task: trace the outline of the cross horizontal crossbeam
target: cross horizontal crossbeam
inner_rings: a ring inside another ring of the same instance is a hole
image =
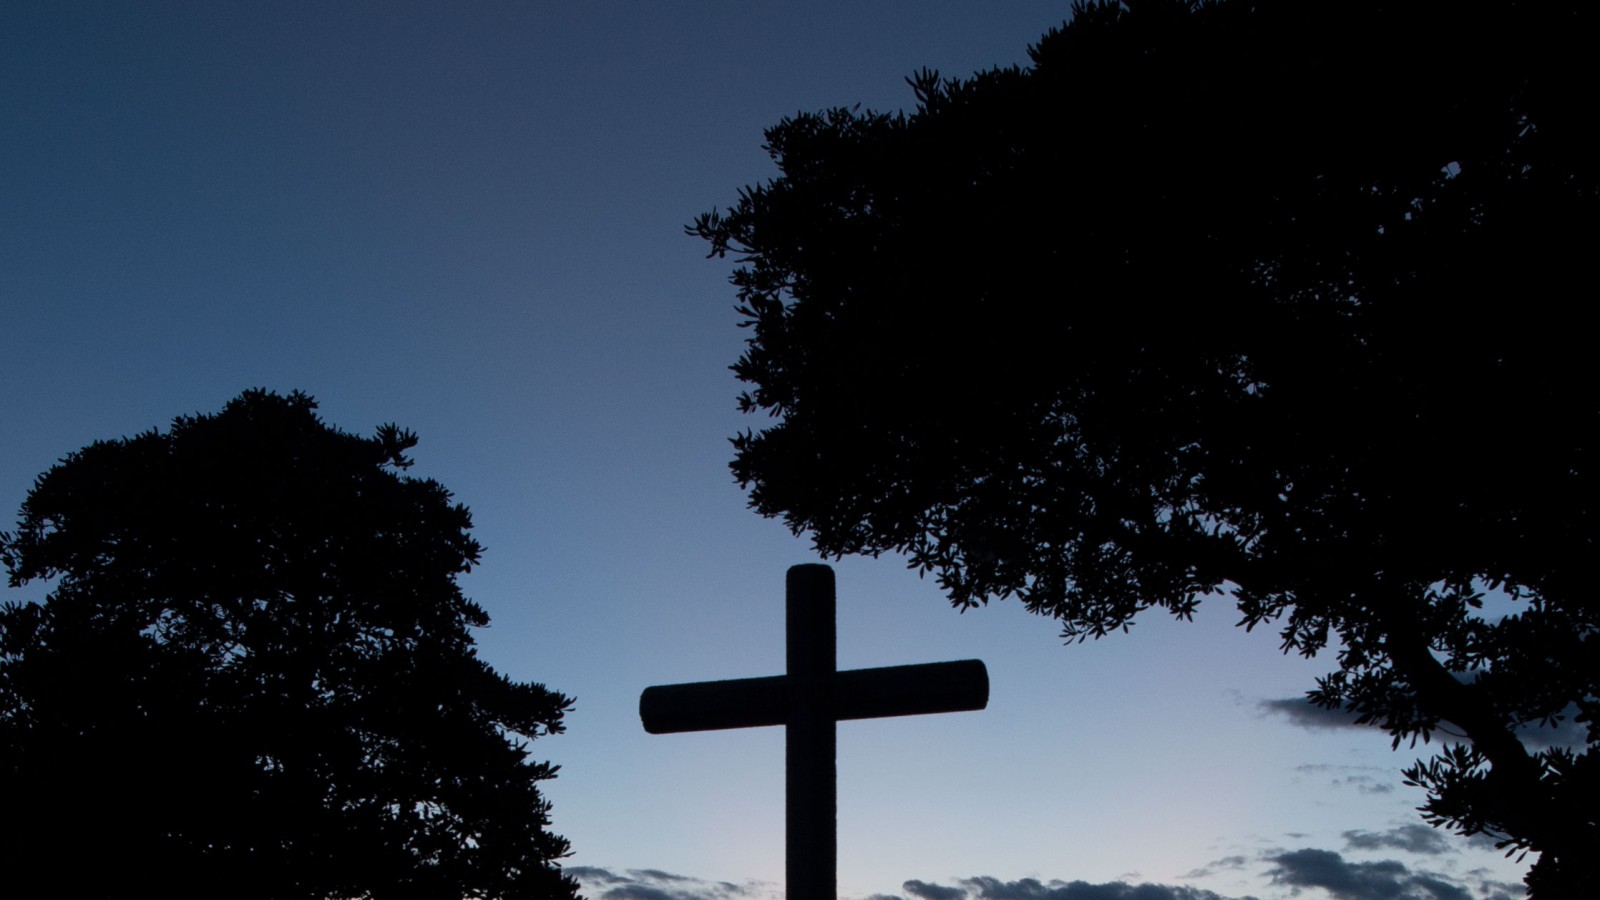
[[[986,706],[988,693],[987,671],[980,660],[956,661],[838,671],[831,680],[828,703],[836,721],[980,710]],[[786,725],[793,691],[797,689],[787,676],[763,677],[647,687],[640,698],[640,715],[647,733],[658,734]]]

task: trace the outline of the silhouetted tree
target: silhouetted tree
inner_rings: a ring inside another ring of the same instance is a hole
[[[777,421],[735,439],[734,473],[759,511],[812,534],[824,555],[904,553],[961,607],[1013,595],[1079,640],[1119,630],[1150,606],[1186,618],[1205,594],[1230,593],[1246,627],[1275,623],[1287,651],[1336,651],[1339,666],[1309,696],[1389,730],[1398,745],[1449,723],[1468,737],[1406,773],[1429,792],[1427,819],[1541,852],[1529,885],[1551,896],[1598,896],[1600,613],[1589,582],[1597,544],[1593,330],[1576,311],[1593,291],[1600,150],[1592,126],[1596,11],[1583,2],[1131,2],[1075,4],[1071,21],[1030,49],[1032,65],[946,81],[927,71],[912,79],[918,105],[908,116],[840,109],[788,118],[765,135],[782,177],[744,190],[734,208],[701,216],[689,230],[741,262],[733,277],[752,336],[734,371],[753,387],[740,403]],[[1568,715],[1588,724],[1587,745],[1541,748],[1524,730]],[[1502,591],[1518,604],[1505,619],[1480,612],[1483,591]]]
[[[576,885],[558,869],[569,845],[547,829],[549,807],[537,788],[556,768],[527,760],[526,739],[559,731],[570,700],[537,684],[512,682],[476,657],[469,628],[486,626],[488,616],[455,583],[480,558],[467,511],[438,482],[400,475],[416,437],[390,424],[364,439],[320,422],[311,397],[249,391],[219,413],[178,418],[168,431],[97,443],[71,454],[38,479],[0,550],[14,586],[40,578],[52,587],[45,601],[0,606],[0,883],[17,896],[355,898],[576,897]]]

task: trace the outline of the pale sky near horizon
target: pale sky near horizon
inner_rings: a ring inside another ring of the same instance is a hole
[[[762,421],[737,414],[731,364],[743,346],[728,271],[682,229],[697,213],[733,202],[740,187],[775,175],[760,133],[785,115],[834,106],[909,107],[907,76],[925,65],[952,76],[1026,61],[1026,47],[1069,14],[1067,2],[1018,2],[630,3],[9,2],[0,8],[0,453],[0,523],[7,527],[35,476],[85,443],[165,426],[176,415],[212,411],[251,386],[314,394],[327,422],[361,434],[392,420],[421,434],[414,473],[439,479],[473,510],[485,561],[464,585],[493,617],[480,651],[497,669],[577,697],[567,733],[534,742],[534,755],[563,767],[546,791],[592,899],[766,896],[782,889],[782,730],[649,736],[637,721],[638,691],[650,684],[781,673],[784,568],[816,559],[805,540],[750,512],[728,472],[729,436]],[[1261,897],[1499,896],[1524,870],[1483,846],[1415,828],[1421,795],[1398,775],[1425,748],[1393,750],[1376,730],[1316,727],[1264,704],[1300,696],[1331,663],[1282,656],[1273,634],[1244,634],[1224,600],[1206,603],[1194,624],[1150,617],[1127,634],[1064,648],[1052,623],[1005,602],[960,615],[897,558],[838,562],[841,668],[981,657],[991,670],[991,707],[981,712],[840,725],[840,896],[1026,896],[1018,880],[1145,883]]]

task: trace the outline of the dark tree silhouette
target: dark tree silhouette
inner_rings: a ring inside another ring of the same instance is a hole
[[[741,263],[733,277],[752,336],[734,371],[753,387],[740,403],[777,421],[735,439],[734,472],[757,510],[811,534],[825,556],[902,551],[961,607],[1013,595],[1079,640],[1118,630],[1151,606],[1186,618],[1206,594],[1231,594],[1247,627],[1275,625],[1287,651],[1337,653],[1338,666],[1309,696],[1389,730],[1397,744],[1447,727],[1467,737],[1406,773],[1428,790],[1427,819],[1541,853],[1529,884],[1544,896],[1598,896],[1600,610],[1588,582],[1597,545],[1593,332],[1576,311],[1592,292],[1600,151],[1591,128],[1595,11],[1583,2],[1147,2],[1075,4],[1071,21],[1030,49],[1032,65],[946,81],[927,71],[912,80],[918,105],[908,116],[843,109],[788,118],[765,135],[782,174],[689,229]],[[1543,748],[1525,729],[1567,716],[1588,724],[1587,744]],[[1488,589],[1514,599],[1506,618],[1481,611]]]
[[[45,601],[0,606],[0,879],[16,896],[346,898],[576,897],[576,886],[557,865],[569,845],[547,829],[549,807],[537,788],[556,768],[527,760],[526,740],[559,730],[571,700],[538,684],[512,682],[476,657],[469,628],[486,626],[488,616],[455,583],[480,558],[467,511],[437,482],[401,475],[416,437],[389,424],[365,439],[320,422],[311,397],[251,391],[216,414],[178,418],[168,431],[97,443],[70,455],[38,479],[0,550],[14,586],[40,578],[52,587]]]

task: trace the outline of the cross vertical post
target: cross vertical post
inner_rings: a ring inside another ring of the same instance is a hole
[[[837,869],[836,723],[831,695],[836,664],[836,597],[833,571],[823,564],[790,567],[786,579],[786,630],[787,672],[791,692],[786,727],[786,872],[788,900],[835,900]]]

